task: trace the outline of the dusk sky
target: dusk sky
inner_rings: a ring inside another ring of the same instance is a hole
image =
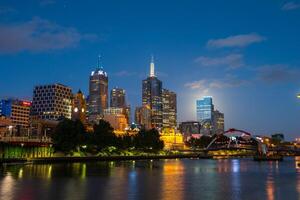
[[[125,0],[96,1],[88,0],[84,1],[48,0],[25,1],[15,0],[1,0],[0,5],[0,98],[11,97],[31,99],[34,85],[58,82],[72,87],[74,93],[80,88],[87,96],[89,73],[96,68],[98,54],[102,55],[102,65],[109,76],[109,88],[116,86],[126,89],[128,103],[134,108],[141,104],[141,82],[149,73],[150,55],[154,55],[158,79],[163,80],[163,87],[175,91],[178,96],[178,121],[196,120],[195,100],[206,95],[212,96],[216,108],[225,114],[225,126],[246,130],[254,134],[284,133],[288,140],[300,135],[300,99],[295,98],[300,91],[300,1],[266,0],[211,0],[207,1],[191,0],[182,1],[176,0],[129,1]]]

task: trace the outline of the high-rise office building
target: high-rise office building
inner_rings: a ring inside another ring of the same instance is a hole
[[[71,119],[72,109],[72,91],[70,87],[65,86],[61,84],[52,84],[48,85],[43,85],[34,87],[31,114],[34,118],[49,120],[57,120],[63,117]]]
[[[196,101],[197,119],[197,121],[201,122],[204,121],[212,121],[213,115],[214,107],[212,99],[212,97],[208,96],[207,96],[200,100],[198,100]]]
[[[151,124],[152,128],[160,128],[163,126],[162,105],[162,83],[155,75],[154,61],[152,57],[152,59],[150,65],[150,73],[149,77],[142,82],[142,105],[150,108],[151,112]]]
[[[11,120],[14,127],[19,127],[28,128],[29,126],[29,118],[30,114],[31,102],[29,101],[20,100],[16,99],[5,99],[0,101],[1,112],[0,114],[10,119]]]
[[[175,128],[177,125],[177,104],[176,93],[166,89],[163,89],[162,91],[162,95],[163,113],[163,127]]]
[[[121,108],[125,108],[126,106],[126,101],[125,90],[120,88],[119,88],[116,87],[111,90],[110,101],[110,107]]]
[[[223,133],[225,129],[224,124],[224,113],[219,112],[221,111],[216,110],[214,111],[213,112],[213,133],[218,134]]]
[[[86,101],[84,96],[80,89],[74,96],[73,98],[72,107],[72,119],[75,120],[79,120],[84,124],[86,124],[87,120],[86,115],[87,110]]]
[[[136,107],[135,112],[135,123],[146,129],[150,129],[152,128],[151,117],[151,110],[149,106],[142,106],[140,107]]]
[[[108,108],[108,77],[107,73],[103,70],[103,67],[100,67],[100,63],[98,60],[98,65],[95,71],[92,71],[91,76],[90,74],[89,89],[89,101],[88,105],[89,121],[91,122],[95,122],[102,118],[103,116],[104,109]]]

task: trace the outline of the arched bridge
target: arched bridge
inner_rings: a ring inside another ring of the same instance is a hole
[[[206,150],[210,150],[231,149],[243,149],[256,150],[258,143],[260,142],[255,139],[257,138],[252,137],[252,134],[246,131],[238,129],[232,128],[220,134],[215,135],[213,139],[206,148]]]

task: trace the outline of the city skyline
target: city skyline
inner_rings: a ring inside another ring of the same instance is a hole
[[[167,88],[177,93],[178,103],[178,121],[192,120],[196,119],[195,102],[204,96],[213,96],[215,107],[225,113],[226,128],[234,127],[244,129],[255,134],[271,134],[282,131],[289,140],[299,135],[300,129],[297,122],[300,117],[300,103],[296,96],[300,91],[300,85],[298,80],[300,59],[298,54],[300,45],[297,38],[300,33],[299,26],[299,9],[288,9],[283,2],[275,3],[268,1],[258,3],[246,1],[242,7],[236,0],[237,6],[228,7],[225,2],[217,2],[219,8],[213,7],[212,3],[175,3],[170,4],[155,2],[146,5],[134,4],[118,5],[108,4],[101,6],[94,1],[82,6],[68,1],[43,4],[39,1],[31,1],[29,6],[15,1],[3,1],[0,5],[1,10],[0,31],[1,38],[11,38],[15,40],[24,40],[24,43],[15,44],[10,40],[0,40],[0,63],[4,76],[0,81],[0,97],[14,97],[22,99],[32,99],[32,90],[35,85],[61,83],[70,87],[75,91],[81,89],[86,96],[88,92],[88,77],[97,65],[97,55],[101,52],[103,67],[110,77],[109,92],[115,85],[126,90],[129,104],[134,108],[141,103],[141,82],[148,74],[149,56],[154,53],[158,79],[163,81]],[[118,23],[114,12],[119,12],[126,17]],[[48,36],[54,42],[47,45],[40,45]],[[164,11],[169,6],[173,9],[169,16],[165,16]],[[76,12],[84,15],[81,21],[75,16]],[[105,8],[115,8],[112,13],[105,12]],[[150,16],[149,10],[157,11],[156,16]],[[62,18],[58,11],[65,11],[66,17]],[[219,12],[222,17],[214,15],[208,11]],[[247,8],[257,14],[244,13]],[[240,19],[235,19],[231,12],[238,14]],[[140,19],[134,19],[135,12],[139,13]],[[91,14],[96,8],[100,10],[96,15]],[[218,26],[210,26],[211,22]],[[74,23],[74,18],[79,20]],[[102,27],[97,27],[98,22]],[[50,14],[55,11],[55,15]],[[240,22],[245,22],[246,26]],[[259,4],[260,8],[255,7]]]

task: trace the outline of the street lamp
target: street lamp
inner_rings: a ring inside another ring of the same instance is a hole
[[[297,96],[297,98],[299,98],[300,100],[300,92]]]

